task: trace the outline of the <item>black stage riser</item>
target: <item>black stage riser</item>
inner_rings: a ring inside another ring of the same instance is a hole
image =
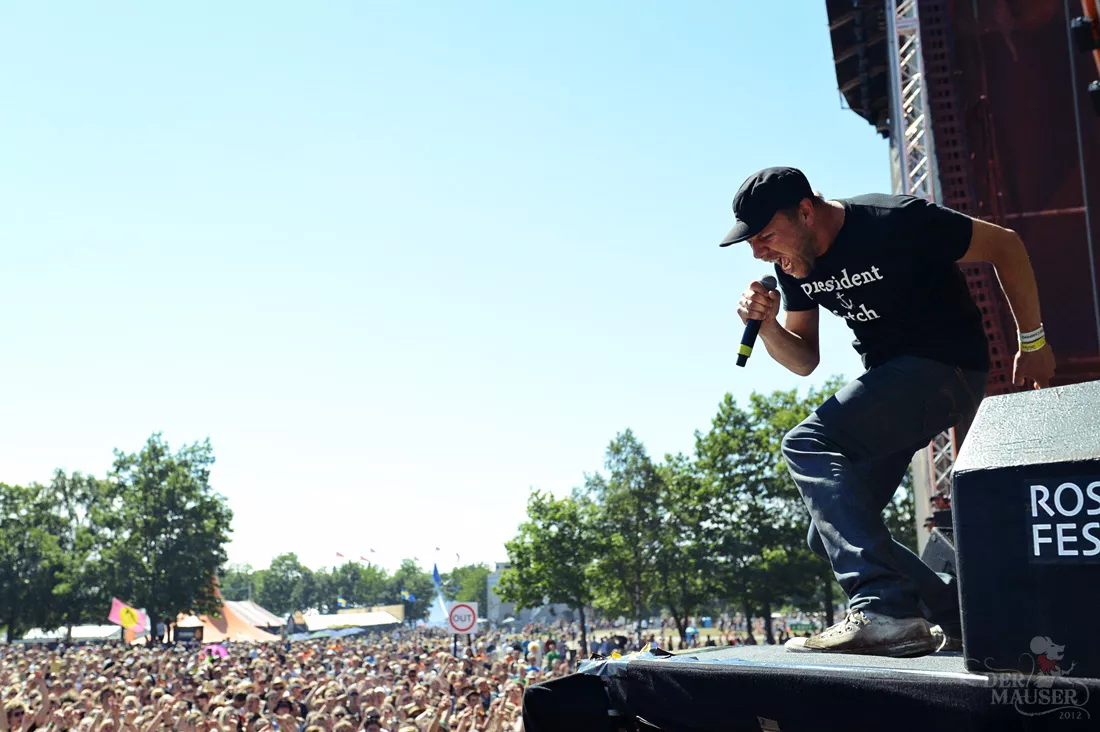
[[[702,661],[657,660],[610,663],[590,671],[603,676],[580,674],[530,687],[524,697],[526,732],[583,732],[619,729],[614,720],[642,719],[635,729],[655,728],[669,732],[758,732],[770,730],[801,732],[881,730],[925,732],[932,730],[1010,732],[1017,730],[1088,729],[1100,725],[1100,680],[1056,679],[1050,689],[1037,689],[1031,680],[985,677],[966,673],[959,654],[904,660],[830,656],[786,653],[781,647],[708,649],[694,656]],[[615,709],[619,716],[609,718],[603,708]]]
[[[952,497],[965,656],[969,670],[1014,669],[1026,674],[1100,678],[1100,625],[1093,621],[1100,604],[1100,381],[985,399],[955,465]]]

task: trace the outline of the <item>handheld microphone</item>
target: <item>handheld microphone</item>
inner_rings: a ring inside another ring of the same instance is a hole
[[[744,367],[751,353],[761,325],[762,321],[753,319],[746,323],[745,329],[738,352],[738,356],[736,362],[737,366]],[[771,275],[765,275],[759,281],[765,287],[768,292],[774,291],[777,285],[777,281],[775,277]]]

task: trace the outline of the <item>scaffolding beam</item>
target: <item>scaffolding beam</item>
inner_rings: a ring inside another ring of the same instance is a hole
[[[940,199],[938,178],[924,68],[917,0],[884,0],[886,7],[888,54],[890,66],[890,126],[894,165],[894,192],[935,201]],[[928,538],[927,526],[932,516],[934,502],[942,507],[950,496],[951,475],[955,458],[955,435],[952,429],[935,437],[929,445],[915,455],[912,464],[918,548],[922,553]]]

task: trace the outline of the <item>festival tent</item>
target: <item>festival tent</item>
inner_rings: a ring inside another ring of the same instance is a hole
[[[364,628],[395,625],[400,625],[400,621],[389,612],[379,611],[372,612],[346,613],[327,615],[305,615],[303,620],[311,633],[324,630],[354,627],[360,627]]]
[[[406,605],[402,602],[397,604],[343,608],[337,609],[336,614],[347,614],[369,612],[388,612],[400,622],[404,622]]]
[[[449,619],[445,603],[442,598],[442,594],[437,593],[429,607],[429,616],[427,620],[427,625],[435,627],[449,627]]]
[[[269,632],[253,624],[255,622],[267,623],[274,619],[276,628],[283,624],[278,618],[254,603],[223,602],[218,617],[187,615],[178,616],[176,628],[202,628],[202,642],[207,643],[215,643],[227,640],[238,642],[260,642],[280,640],[280,636]]]
[[[226,605],[243,620],[254,627],[266,630],[272,633],[280,633],[285,623],[285,619],[279,617],[252,601],[225,601]]]

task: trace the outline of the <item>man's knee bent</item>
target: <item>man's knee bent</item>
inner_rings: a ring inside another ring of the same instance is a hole
[[[784,436],[781,442],[781,453],[788,464],[798,461],[799,456],[813,451],[820,435],[819,425],[812,415],[793,428]]]
[[[811,551],[818,556],[828,561],[828,556],[819,533],[815,524],[811,521],[807,537],[807,543]]]
[[[805,432],[804,425],[804,421],[787,432],[781,442],[781,451],[784,458],[789,462],[800,452],[804,449]]]

